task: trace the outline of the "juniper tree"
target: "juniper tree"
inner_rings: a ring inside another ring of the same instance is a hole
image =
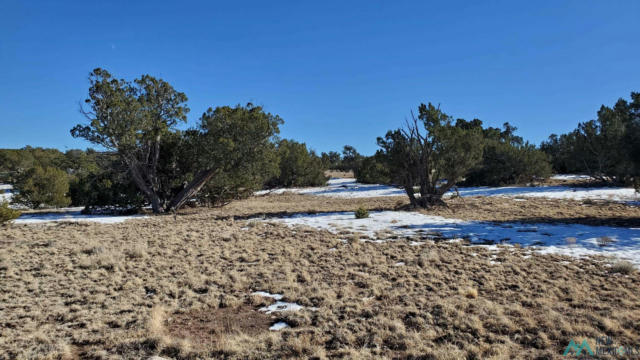
[[[382,148],[387,160],[392,181],[402,186],[407,194],[413,206],[427,207],[438,204],[443,204],[442,196],[462,179],[467,172],[481,160],[483,148],[483,141],[481,131],[476,128],[466,129],[452,125],[452,118],[430,103],[419,105],[417,118],[412,112],[411,119],[407,121],[405,127],[397,130],[387,132],[384,138],[378,138],[378,145]],[[417,185],[420,196],[416,197],[414,189]]]
[[[71,130],[72,136],[83,138],[116,153],[125,165],[132,180],[151,204],[155,213],[179,209],[188,199],[195,196],[206,183],[218,174],[255,162],[261,162],[273,148],[272,141],[282,120],[277,116],[266,113],[260,107],[249,104],[245,106],[210,108],[200,117],[200,125],[195,129],[183,132],[176,130],[177,124],[186,122],[189,109],[185,104],[187,100],[186,94],[177,91],[167,82],[145,74],[132,82],[116,79],[107,70],[95,69],[90,75],[89,97],[85,102],[89,108],[81,110],[90,122],[78,125]],[[174,163],[182,166],[172,176],[179,177],[182,186],[175,188],[175,181],[161,181],[168,173],[160,174],[163,145],[171,143],[177,136],[178,140],[176,151],[183,157]]]

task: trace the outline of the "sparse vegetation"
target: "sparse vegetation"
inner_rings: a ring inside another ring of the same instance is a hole
[[[405,358],[422,356],[468,358],[517,358],[526,353],[534,357],[557,358],[570,339],[605,333],[624,343],[638,343],[640,338],[634,327],[640,320],[640,298],[635,285],[639,280],[637,272],[613,277],[603,262],[586,258],[562,265],[568,257],[532,254],[525,249],[505,248],[497,252],[446,242],[410,246],[405,239],[383,243],[360,242],[343,243],[344,234],[258,222],[252,226],[233,218],[261,212],[253,199],[220,209],[181,214],[179,223],[167,217],[155,217],[111,225],[83,224],[60,224],[48,226],[13,226],[4,230],[0,248],[0,275],[6,285],[0,293],[0,316],[3,320],[0,352],[8,358],[53,358],[73,355],[79,358],[110,358],[138,359],[158,355],[168,358],[298,358],[302,357]],[[256,310],[275,301],[268,298],[255,299],[250,293],[259,290],[286,295],[284,299],[306,307],[292,314],[267,315]],[[274,322],[286,321],[291,327],[277,332],[267,330]],[[495,253],[502,261],[487,268],[487,261]],[[405,266],[394,266],[400,260]]]
[[[635,272],[635,268],[633,264],[628,261],[619,261],[615,263],[614,263],[611,268],[611,272],[614,273],[626,274],[627,275]]]
[[[356,219],[360,219],[367,218],[369,217],[369,213],[367,209],[361,206],[355,211],[355,215]]]

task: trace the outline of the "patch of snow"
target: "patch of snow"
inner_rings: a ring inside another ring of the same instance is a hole
[[[95,222],[105,224],[111,224],[120,223],[130,219],[145,218],[148,216],[140,215],[117,216],[99,215],[84,215],[80,212],[82,208],[69,208],[68,211],[60,212],[44,213],[22,214],[18,219],[14,220],[14,224],[34,224],[52,222]]]
[[[405,262],[398,262],[393,265],[397,267],[401,266],[405,266]]]
[[[275,323],[268,329],[272,331],[277,331],[281,330],[285,328],[289,328],[290,327],[286,322],[280,321]]]
[[[493,223],[478,221],[469,221],[422,214],[415,212],[385,211],[370,212],[370,217],[356,220],[353,212],[342,212],[311,214],[299,214],[288,217],[268,219],[271,221],[278,221],[292,226],[304,225],[327,230],[334,233],[344,230],[363,233],[374,239],[376,232],[385,230],[394,232],[400,238],[408,236],[433,237],[449,239],[465,238],[473,244],[491,244],[482,246],[491,251],[499,251],[505,248],[495,244],[531,246],[542,253],[554,253],[580,257],[590,255],[598,255],[613,256],[629,260],[636,264],[640,264],[640,229],[602,226],[592,226],[576,224],[526,224],[514,222],[506,223]],[[599,239],[606,236],[614,241],[606,246],[601,246]],[[425,242],[410,241],[410,245],[421,245]],[[567,242],[566,238],[576,238],[575,243]]]
[[[281,294],[272,294],[267,292],[261,291],[257,291],[255,292],[254,292],[250,295],[255,295],[259,296],[272,298],[275,300],[281,300],[284,296]]]
[[[8,184],[0,184],[0,203],[3,202],[10,202],[13,194],[12,193],[13,186]]]
[[[631,202],[640,201],[640,195],[636,193],[634,189],[630,188],[602,187],[590,188],[559,186],[541,186],[537,187],[515,186],[510,187],[477,187],[459,188],[460,195],[463,197],[476,196],[528,197],[539,197],[553,199],[586,200],[584,199],[617,201],[624,202]]]
[[[510,186],[508,187],[459,187],[458,191],[461,197],[480,196],[527,197],[540,197],[556,199],[563,199],[582,200],[587,199],[631,202],[640,201],[640,194],[636,193],[634,189],[630,188],[603,187],[591,188],[560,186],[540,186],[536,187],[524,186]],[[406,196],[404,190],[396,187],[386,185],[357,183],[355,179],[331,178],[325,187],[291,188],[259,191],[254,194],[258,195],[292,193],[341,198],[364,198],[373,197]],[[445,196],[451,196],[456,193],[452,191]],[[565,175],[569,176],[582,176],[580,175]]]
[[[589,175],[585,175],[565,174],[557,174],[550,177],[550,178],[554,180],[587,180],[591,178]]]
[[[294,311],[300,311],[304,307],[296,303],[285,302],[281,301],[277,301],[273,304],[265,307],[263,307],[258,310],[267,313],[265,314],[270,314],[275,312]]]
[[[270,190],[264,190],[256,192],[255,195],[277,194],[288,193],[294,193],[321,196],[335,197],[340,198],[362,198],[371,197],[394,196],[405,196],[404,190],[392,186],[375,184],[367,184],[357,183],[355,179],[339,178],[332,178],[328,181],[326,186],[319,187],[299,188],[286,188]]]

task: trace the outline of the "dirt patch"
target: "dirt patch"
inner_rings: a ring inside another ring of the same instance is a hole
[[[209,347],[223,336],[233,334],[237,335],[242,334],[253,336],[269,331],[269,327],[272,325],[276,318],[265,314],[245,305],[233,308],[211,308],[203,310],[195,310],[182,313],[177,313],[168,317],[166,325],[166,334],[172,338],[187,339],[193,344],[200,348]]]

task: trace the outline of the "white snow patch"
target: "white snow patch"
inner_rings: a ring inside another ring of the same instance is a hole
[[[270,314],[275,312],[294,311],[300,311],[304,307],[296,303],[285,302],[281,301],[277,301],[273,304],[265,307],[263,307],[258,310],[267,313],[265,314]]]
[[[458,187],[459,195],[463,197],[476,196],[531,197],[542,197],[556,199],[563,199],[582,200],[587,199],[632,202],[640,201],[640,194],[636,193],[634,189],[630,188],[602,187],[587,188],[562,186],[512,186],[508,187]],[[325,187],[291,188],[259,191],[254,194],[258,195],[292,193],[341,198],[361,198],[395,196],[406,196],[404,190],[396,187],[386,185],[357,183],[355,179],[331,178]],[[453,190],[445,196],[450,196],[454,194]],[[581,176],[579,175],[565,175],[569,176]]]
[[[44,213],[22,214],[18,219],[14,220],[14,224],[34,224],[52,222],[94,222],[106,224],[111,224],[120,223],[130,219],[146,218],[148,216],[140,215],[117,216],[99,215],[84,215],[80,212],[82,208],[69,208],[69,211],[50,213]]]
[[[387,196],[405,196],[404,190],[392,186],[375,184],[365,184],[357,183],[355,179],[339,178],[331,178],[328,182],[326,186],[319,187],[299,188],[286,188],[270,190],[264,190],[256,192],[255,195],[277,194],[288,193],[293,193],[332,197],[343,198],[361,198]]]
[[[12,194],[13,186],[8,184],[0,184],[0,203],[3,202],[10,202],[12,197]]]
[[[592,178],[588,175],[584,175],[566,174],[558,174],[551,176],[551,179],[558,180],[587,180]]]
[[[272,331],[277,331],[281,330],[285,328],[289,328],[290,326],[286,322],[280,321],[275,323],[268,329]]]
[[[257,291],[255,292],[254,292],[250,295],[255,295],[259,296],[272,298],[276,300],[280,300],[285,296],[281,294],[273,294],[263,291]]]
[[[398,262],[393,265],[397,267],[401,266],[405,266],[405,262]]]
[[[400,237],[420,237],[428,241],[431,237],[440,237],[450,239],[464,238],[476,244],[491,244],[483,246],[492,251],[502,250],[495,244],[533,246],[542,253],[553,253],[573,256],[602,255],[626,259],[636,264],[640,264],[640,229],[602,226],[592,226],[576,224],[526,224],[514,222],[508,223],[494,223],[478,221],[468,221],[421,214],[416,212],[384,211],[370,212],[370,218],[356,219],[353,212],[342,212],[311,214],[299,214],[289,217],[267,219],[271,221],[278,221],[292,226],[304,225],[337,233],[344,230],[363,233],[374,239],[377,231],[390,230]],[[600,246],[598,239],[606,236],[614,240],[610,245]],[[570,237],[577,239],[574,244],[565,240]],[[412,240],[410,245],[420,245],[424,243]]]

